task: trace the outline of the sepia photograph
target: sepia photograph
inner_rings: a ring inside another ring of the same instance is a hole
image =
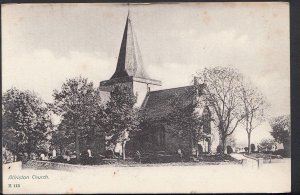
[[[288,2],[208,2],[170,3],[77,3],[1,4],[2,64],[2,176],[4,194],[19,194],[138,193],[291,193],[290,43],[290,8]]]

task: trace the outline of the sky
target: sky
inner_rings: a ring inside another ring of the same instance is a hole
[[[271,106],[268,111],[268,116],[276,116],[290,113],[290,66],[289,35],[289,5],[285,1],[275,3],[183,3],[161,4],[133,4],[129,6],[131,18],[141,51],[145,69],[152,78],[161,80],[163,84],[162,88],[169,88],[189,85],[192,79],[192,75],[206,67],[223,66],[231,66],[235,68],[252,81],[264,94]],[[128,9],[127,4],[8,4],[2,6],[2,90],[4,91],[14,86],[22,90],[26,89],[36,91],[46,102],[51,102],[53,90],[59,88],[66,79],[81,75],[93,81],[96,87],[100,81],[110,79],[115,69]],[[253,132],[253,139],[258,141],[262,137],[269,137],[270,126],[265,122]],[[246,139],[245,131],[240,130],[236,132]]]

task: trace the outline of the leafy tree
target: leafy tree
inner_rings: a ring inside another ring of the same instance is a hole
[[[291,135],[291,131],[290,116],[288,115],[282,115],[284,116],[279,116],[272,119],[271,118],[270,124],[272,128],[272,130],[271,134],[278,143],[283,143],[285,153],[289,156],[290,154]]]
[[[273,139],[264,139],[260,142],[259,146],[260,150],[266,150],[270,151],[275,143],[275,140]]]
[[[222,149],[223,154],[226,148],[226,141],[227,137],[231,135],[244,118],[245,116],[241,115],[240,109],[242,104],[240,97],[241,91],[241,86],[242,76],[238,72],[233,69],[229,67],[215,67],[213,68],[206,68],[201,72],[197,73],[199,81],[200,81],[206,85],[203,89],[203,93],[200,93],[200,98],[204,104],[209,106],[213,114],[213,120],[217,127],[219,132]],[[201,87],[201,85],[198,86]]]
[[[74,143],[74,139],[73,134],[68,131],[67,130],[62,128],[62,126],[58,125],[58,129],[57,127],[55,131],[53,131],[52,136],[51,145],[57,149],[55,150],[59,149],[59,153],[62,154],[63,154],[63,150],[64,152],[66,148],[73,143]]]
[[[4,147],[2,149],[2,163],[4,164],[14,162],[14,157],[13,153],[8,150]]]
[[[136,102],[136,98],[133,94],[129,87],[121,86],[116,86],[110,95],[110,100],[107,102],[105,110],[106,117],[105,128],[106,137],[109,137],[108,143],[113,153],[113,150],[117,143],[122,143],[122,149],[123,159],[127,158],[126,157],[125,150],[126,142],[130,140],[129,136],[133,132],[140,130],[140,124],[142,120],[141,116],[138,109],[134,107]]]
[[[244,124],[246,132],[247,132],[248,140],[248,148],[251,148],[250,143],[251,145],[251,134],[255,128],[259,126],[264,120],[265,119],[264,112],[267,107],[267,105],[264,97],[262,93],[249,82],[242,82],[241,85],[242,85],[241,90],[241,96],[240,96],[242,103],[242,107],[240,112],[241,112],[243,116],[245,116],[243,121],[241,122]],[[248,150],[248,154],[249,152],[253,150]]]
[[[65,142],[70,144],[75,142],[75,149],[78,163],[80,159],[80,143],[86,143],[93,140],[95,138],[102,128],[104,118],[104,109],[101,100],[100,95],[100,91],[94,88],[92,82],[88,82],[87,78],[77,77],[76,78],[68,79],[62,86],[60,90],[55,90],[53,95],[54,99],[53,110],[56,114],[59,114],[61,118],[61,122],[58,127],[58,131],[63,131],[55,134],[56,138],[60,137],[64,140],[59,139],[55,142]]]
[[[49,142],[51,138],[50,132],[53,128],[53,126],[50,113],[46,103],[33,92],[29,91],[22,91],[15,88],[11,88],[3,94],[2,104],[3,112],[2,110],[3,143],[7,148],[15,154],[24,153],[29,154],[33,152],[37,152],[40,150],[47,150],[49,146]]]

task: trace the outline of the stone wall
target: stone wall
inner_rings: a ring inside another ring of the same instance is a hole
[[[77,169],[91,168],[90,166],[76,165],[69,164],[63,163],[59,163],[55,162],[43,161],[31,160],[23,164],[22,168],[27,169],[43,170],[47,169],[58,170],[63,170],[68,171],[72,170]]]
[[[177,153],[179,148],[181,148],[182,152],[185,154],[189,154],[192,152],[190,138],[189,140],[189,136],[187,136],[180,138],[178,135],[178,130],[175,128],[169,125],[163,125],[165,130],[164,129],[165,135],[165,145],[161,147],[157,145],[157,134],[159,129],[159,125],[152,125],[154,126],[150,127],[143,129],[143,130],[145,134],[141,135],[140,136],[136,138],[139,143],[139,147],[142,151],[146,152],[159,151],[164,151],[167,153]]]
[[[190,154],[192,150],[191,146],[191,142],[188,135],[180,138],[178,135],[178,130],[171,126],[165,126],[166,130],[166,151],[170,153],[177,153],[177,152],[180,147],[184,155],[185,154]]]

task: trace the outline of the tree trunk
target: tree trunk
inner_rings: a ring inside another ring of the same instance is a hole
[[[250,154],[251,148],[251,139],[250,141],[251,137],[251,133],[248,133],[248,154]]]
[[[75,134],[75,145],[76,157],[78,164],[80,161],[80,155],[79,140],[79,132],[76,131]]]
[[[224,136],[221,138],[222,142],[222,154],[225,154],[226,148],[226,137]]]
[[[63,153],[63,147],[61,143],[59,147],[60,151],[60,155],[64,154]]]
[[[126,158],[125,149],[126,141],[124,141],[123,144],[122,148],[123,160],[127,159]]]
[[[208,138],[208,154],[211,154],[211,138]]]
[[[226,139],[226,138],[222,130],[221,125],[219,125],[219,131],[218,129],[219,133],[219,145],[221,148],[221,154],[224,154],[225,153]]]

